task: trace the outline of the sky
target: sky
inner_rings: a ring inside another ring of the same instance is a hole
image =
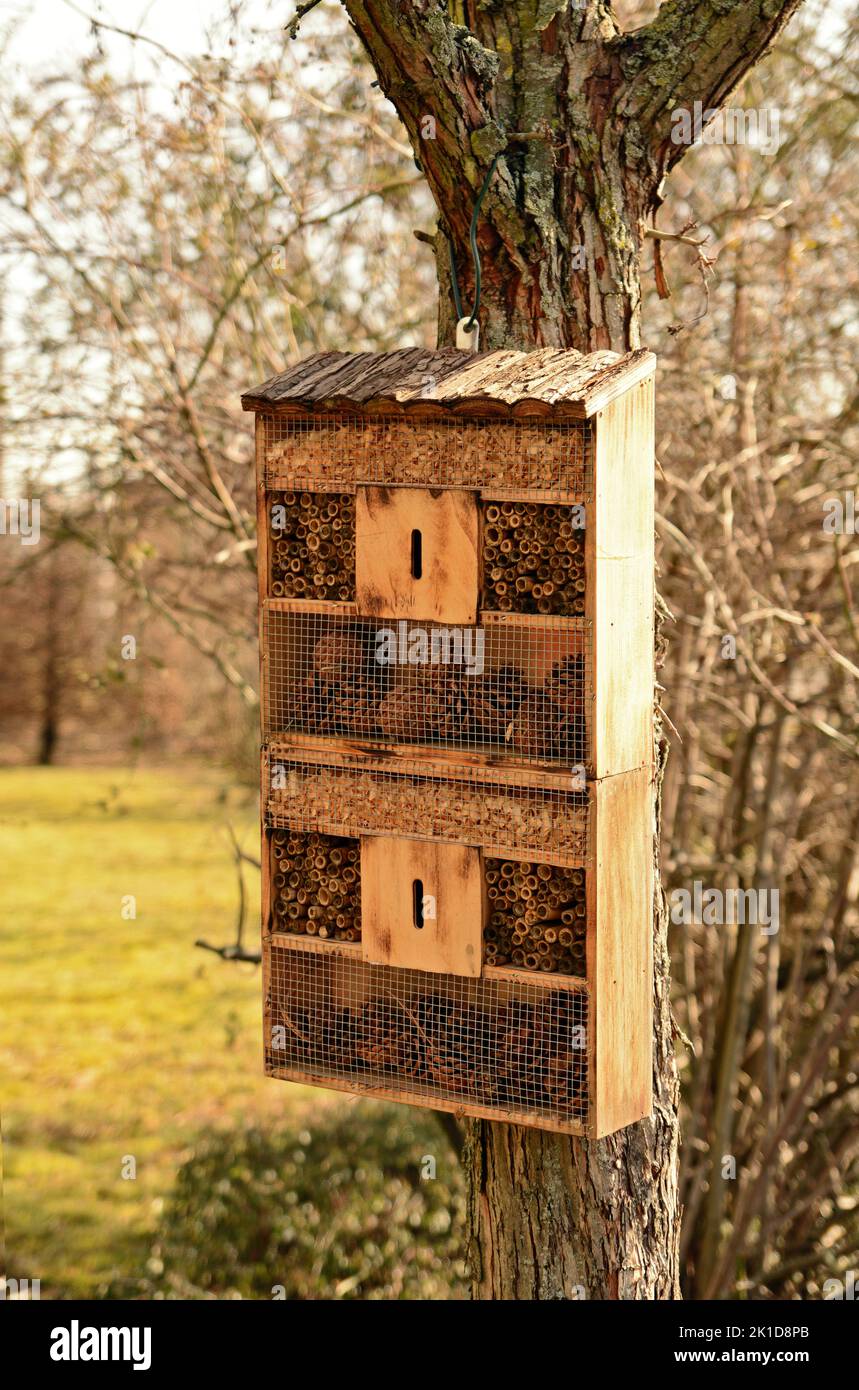
[[[20,22],[13,46],[13,55],[23,66],[46,65],[75,51],[84,52],[90,45],[88,20],[62,0],[0,0],[0,22],[7,23],[14,18]],[[126,28],[147,33],[184,53],[199,51],[203,43],[207,24],[222,7],[219,0],[107,0],[103,3],[80,0],[79,10]],[[117,38],[110,44],[117,49],[128,42]]]
[[[188,55],[201,52],[207,47],[207,30],[225,11],[229,0],[71,0],[0,0],[0,27],[16,20],[18,26],[11,56],[25,69],[50,65],[52,61],[75,52],[83,53],[91,46],[90,27],[84,13],[155,38],[173,50]],[[295,0],[251,0],[246,6],[249,21],[259,27],[257,42],[263,42],[265,31],[282,29],[295,12]],[[855,0],[826,0],[820,11],[821,28],[836,27]],[[128,61],[129,43],[124,38],[104,36],[104,45],[116,55],[121,65]],[[309,25],[314,21],[312,16],[305,22]],[[211,51],[217,56],[218,44]]]
[[[225,44],[208,47],[208,30],[227,10],[228,0],[72,0],[0,0],[0,24],[4,29],[14,21],[15,31],[10,52],[20,74],[47,67],[76,53],[85,53],[93,47],[88,15],[158,40],[172,50],[188,56],[210,50],[214,56],[227,51]],[[250,24],[258,26],[257,42],[263,43],[266,30],[281,30],[295,11],[291,0],[251,0],[245,7]],[[145,50],[122,37],[103,34],[102,43],[116,59],[119,69],[131,61],[140,64]]]

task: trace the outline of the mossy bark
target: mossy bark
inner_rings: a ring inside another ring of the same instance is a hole
[[[499,157],[483,202],[477,236],[483,271],[480,348],[566,347],[623,351],[640,345],[640,260],[647,223],[660,203],[664,175],[686,148],[672,139],[672,112],[700,100],[705,109],[719,105],[763,52],[802,0],[667,0],[650,26],[629,35],[619,32],[608,0],[482,0],[443,8],[434,0],[344,0],[345,7],[375,66],[381,88],[398,109],[438,206],[439,343],[452,344],[455,319],[448,261],[451,246],[464,306],[471,308],[474,283],[468,236],[474,202],[495,156]],[[491,1299],[673,1299],[678,1294],[678,1087],[670,1007],[666,909],[660,887],[654,901],[654,1098],[652,1118],[601,1141],[576,1140],[495,1123],[472,1123],[464,1153],[469,1182],[469,1240],[475,1297]],[[659,798],[666,745],[658,738],[653,857],[658,865]]]

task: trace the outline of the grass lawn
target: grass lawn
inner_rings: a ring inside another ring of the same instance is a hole
[[[237,881],[224,825],[231,820],[244,847],[256,853],[256,804],[214,773],[193,768],[178,772],[30,768],[0,771],[0,817],[4,847],[5,908],[0,936],[0,1003],[4,1021],[0,1043],[7,1275],[41,1280],[42,1298],[97,1297],[100,1286],[117,1274],[134,1273],[147,1258],[146,1234],[189,1145],[202,1128],[301,1113],[323,1095],[262,1078],[259,968],[230,964],[193,946],[198,936],[223,945],[233,938]],[[247,941],[254,943],[258,929],[256,897],[251,898]],[[136,899],[136,919],[124,919],[121,902],[130,894]],[[129,1154],[136,1162],[136,1180],[122,1178],[123,1162]]]

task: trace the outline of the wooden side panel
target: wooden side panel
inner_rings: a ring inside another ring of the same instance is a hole
[[[258,414],[255,418],[255,444],[257,512],[257,560],[258,596],[260,607],[267,596],[270,570],[269,533],[267,510],[267,496],[265,486],[265,424],[264,417]]]
[[[596,783],[592,798],[592,867],[589,871],[588,977],[591,988],[591,1029],[593,1121],[594,1137],[603,1137],[652,1113],[652,999],[653,801],[650,769],[639,769]]]
[[[477,978],[481,974],[484,907],[484,887],[480,851],[472,847],[415,840],[361,837],[362,945],[364,959],[373,963]],[[425,902],[426,912],[419,910]],[[422,926],[415,923],[423,917]]]
[[[265,424],[262,416],[258,413],[255,417],[255,466],[257,533],[258,627],[261,697],[265,682],[265,660],[263,648],[263,604],[267,594],[270,568],[266,506],[265,473]],[[267,790],[267,779],[264,761],[261,757],[260,770],[261,851],[261,927],[263,935],[269,930],[271,905],[270,900],[271,877],[270,870],[270,838],[266,832],[264,821]],[[263,948],[261,978],[263,1005],[263,1059],[271,1037],[272,1020],[269,999],[271,983],[270,964],[270,952]],[[264,736],[264,700],[260,698],[260,733]]]
[[[465,624],[476,623],[479,589],[478,501],[476,493],[365,486],[356,490],[356,595],[358,612],[365,616]],[[420,545],[420,578],[414,574],[414,543]]]
[[[595,777],[603,777],[652,764],[654,600],[654,450],[653,379],[639,384],[596,415],[594,503],[587,521],[586,556],[588,579],[587,614],[594,627],[594,700],[592,746]]]

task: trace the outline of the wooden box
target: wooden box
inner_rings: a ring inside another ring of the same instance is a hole
[[[651,1104],[653,579],[653,359],[650,354],[496,353],[471,356],[451,351],[323,355],[287,371],[242,399],[256,413],[262,709],[263,919],[267,1071],[276,1076],[574,1133],[602,1136],[649,1113]]]

